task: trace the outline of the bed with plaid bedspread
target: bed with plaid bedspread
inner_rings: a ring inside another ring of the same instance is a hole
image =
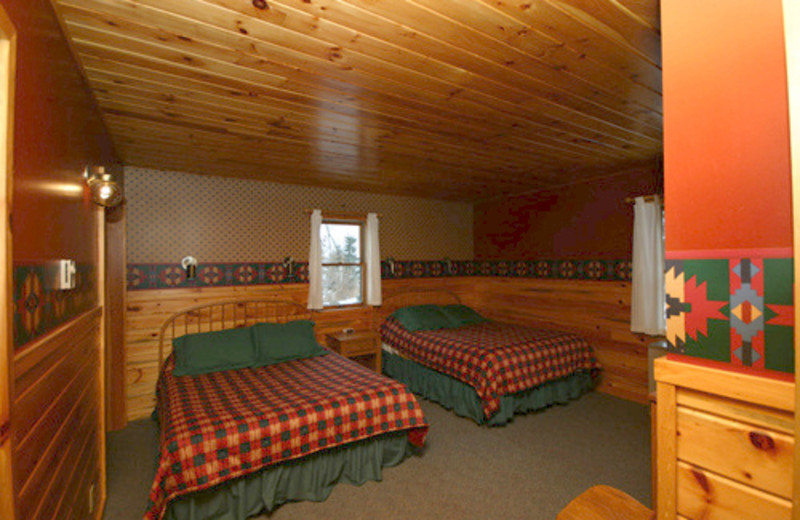
[[[223,371],[194,376],[173,377],[174,357],[168,359],[158,384],[158,416],[161,428],[159,464],[149,498],[145,520],[162,519],[169,501],[177,497],[212,487],[225,481],[249,474],[275,464],[389,432],[407,431],[410,444],[421,447],[429,428],[415,397],[401,384],[354,363],[331,351],[325,355],[256,368]]]
[[[473,388],[481,401],[485,417],[490,419],[500,408],[500,397],[536,387],[544,383],[562,378],[584,371],[597,375],[599,368],[593,350],[585,338],[571,333],[494,321],[488,321],[456,328],[408,332],[395,318],[389,316],[380,327],[382,340],[406,358],[464,383]]]

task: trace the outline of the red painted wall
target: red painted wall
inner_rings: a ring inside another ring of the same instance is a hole
[[[474,211],[474,246],[476,259],[627,259],[631,257],[633,209],[631,204],[624,201],[626,197],[661,192],[661,177],[656,169],[628,171],[593,182],[577,184],[516,197],[509,197],[476,204]]]
[[[781,0],[671,0],[662,3],[662,28],[665,152],[666,247],[668,251],[768,248],[789,248],[792,244],[788,112]]]

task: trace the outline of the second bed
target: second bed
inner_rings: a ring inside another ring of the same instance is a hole
[[[570,332],[488,320],[461,303],[457,295],[444,291],[415,291],[386,298],[382,310],[384,317],[380,329],[383,346],[383,369],[385,374],[404,383],[414,392],[480,424],[499,425],[507,423],[514,415],[540,409],[577,398],[593,388],[599,369],[593,350],[586,338]]]

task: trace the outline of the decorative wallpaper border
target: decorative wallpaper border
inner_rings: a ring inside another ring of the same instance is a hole
[[[469,261],[458,260],[448,261],[412,261],[393,261],[393,267],[385,260],[381,264],[382,279],[432,278],[460,276],[490,276],[520,278],[567,279],[602,281],[631,281],[631,260],[532,260],[510,261],[499,260]],[[184,269],[178,264],[127,264],[127,290],[138,290],[296,283],[308,283],[308,263],[295,261],[290,267],[278,261],[265,263],[209,263],[197,265],[195,279],[187,280]]]
[[[76,274],[76,288],[69,290],[55,290],[49,287],[48,279],[53,275],[51,266],[40,264],[18,264],[13,267],[14,297],[13,325],[14,329],[14,348],[18,349],[33,340],[45,334],[93,307],[97,302],[96,269],[94,265],[78,264]]]
[[[692,356],[750,368],[794,372],[794,337],[793,258],[742,257],[717,259],[671,259],[666,261],[667,337],[670,347],[675,351]]]

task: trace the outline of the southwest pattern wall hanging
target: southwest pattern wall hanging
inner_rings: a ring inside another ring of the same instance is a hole
[[[97,303],[97,291],[95,266],[86,264],[77,264],[76,288],[69,290],[54,290],[50,288],[49,277],[53,277],[52,268],[44,264],[18,264],[13,267],[14,287],[14,347],[18,348],[54,329],[67,321],[92,308]]]
[[[382,279],[425,278],[459,276],[486,276],[607,281],[631,281],[631,260],[536,260],[504,261],[500,260],[472,261],[454,260],[450,261],[394,261],[392,266],[386,261],[382,262]],[[198,265],[195,279],[187,280],[184,271],[179,264],[127,264],[127,290],[135,290],[292,283],[308,283],[308,267],[306,262],[294,262],[290,269],[280,263],[211,263]]]
[[[742,258],[666,260],[667,340],[674,350],[688,355],[747,367],[792,372],[794,365],[793,334],[794,329],[792,285],[793,281],[793,258],[764,258],[743,256]]]

